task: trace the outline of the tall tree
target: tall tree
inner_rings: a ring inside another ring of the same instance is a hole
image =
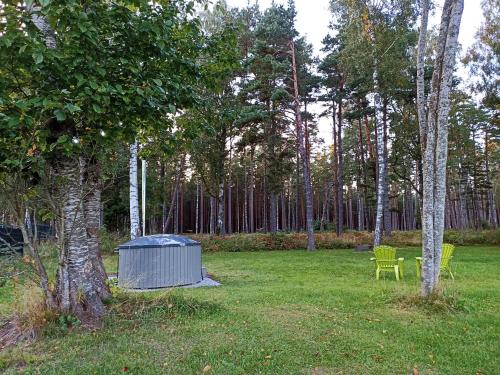
[[[193,4],[181,2],[164,4],[160,7],[146,2],[129,2],[111,3],[102,0],[90,3],[52,1],[33,4],[27,7],[23,4],[6,4],[3,10],[8,21],[0,26],[2,48],[0,49],[3,77],[0,94],[2,108],[1,129],[16,128],[18,131],[4,133],[3,142],[31,148],[33,157],[43,158],[58,177],[59,183],[53,193],[58,195],[60,219],[60,256],[55,288],[50,290],[57,306],[50,306],[75,315],[87,325],[99,324],[105,311],[103,300],[109,296],[104,269],[98,253],[99,247],[96,225],[100,209],[101,170],[99,157],[108,144],[120,139],[130,142],[135,138],[138,128],[150,129],[159,126],[164,126],[167,113],[175,111],[176,105],[181,106],[190,102],[192,91],[189,84],[197,74],[194,62],[197,52],[198,26],[190,18]],[[2,158],[2,168],[12,169],[12,154]]]
[[[422,0],[421,24],[418,45],[417,68],[417,99],[419,123],[423,153],[423,200],[422,223],[422,253],[423,257],[422,272],[422,294],[425,298],[434,292],[438,283],[443,239],[446,186],[446,167],[448,147],[448,128],[449,100],[456,52],[458,45],[458,37],[463,9],[463,0],[445,0],[442,13],[430,91],[427,101],[425,93],[424,68],[429,6],[429,0]]]
[[[130,146],[129,176],[129,194],[130,226],[130,235],[131,239],[135,239],[136,237],[140,236],[141,231],[140,230],[139,207],[138,180],[138,166],[137,162],[138,146],[138,142],[134,141]]]

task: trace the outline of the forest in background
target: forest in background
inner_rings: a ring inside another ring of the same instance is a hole
[[[212,233],[297,231],[306,230],[306,203],[303,179],[304,166],[298,147],[294,113],[293,80],[289,40],[296,38],[299,95],[308,163],[311,171],[314,230],[334,230],[340,235],[345,229],[374,231],[379,163],[383,163],[383,231],[388,236],[394,230],[421,229],[422,159],[417,116],[415,76],[417,10],[411,1],[398,2],[372,11],[350,2],[336,1],[332,3],[332,30],[323,40],[323,58],[314,56],[312,46],[296,31],[294,2],[284,6],[275,4],[267,9],[251,6],[241,9],[228,9],[222,2],[214,11],[202,14],[202,27],[209,34],[216,35],[225,46],[214,52],[214,63],[205,67],[213,80],[211,89],[200,87],[200,106],[179,115],[175,121],[205,130],[191,138],[181,131],[166,135],[168,139],[142,138],[139,154],[147,163],[146,233]],[[463,62],[473,78],[465,82],[455,74],[451,97],[445,219],[445,227],[456,229],[484,229],[497,227],[499,214],[498,87],[498,47],[496,39],[499,27],[491,4],[484,2],[485,21],[471,50],[462,52]],[[105,190],[103,197],[104,222],[108,229],[126,233],[130,226],[129,203],[129,161],[127,144],[116,145],[112,171],[114,184]],[[373,54],[379,55],[382,105],[382,137],[378,138],[374,119],[372,67],[370,59]],[[318,134],[318,117],[326,117],[331,125],[333,140],[321,139]],[[429,48],[433,48],[438,34],[435,30],[429,34]],[[426,80],[433,74],[430,58],[425,67]],[[376,32],[376,44],[370,31]]]

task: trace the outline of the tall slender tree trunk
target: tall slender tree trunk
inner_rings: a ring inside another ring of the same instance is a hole
[[[130,145],[129,179],[129,184],[130,190],[129,195],[130,205],[129,203],[130,215],[130,236],[132,240],[141,235],[140,224],[139,204],[138,181],[138,165],[137,161],[138,143],[136,140],[134,143]]]
[[[498,221],[494,196],[493,187],[490,177],[489,156],[490,140],[488,131],[485,131],[485,148],[484,152],[485,162],[485,174],[486,184],[487,206],[487,219],[492,228],[498,228]]]
[[[422,18],[418,45],[417,68],[417,98],[421,143],[423,150],[423,174],[422,249],[423,256],[422,271],[422,294],[425,298],[434,292],[438,283],[443,239],[446,184],[446,168],[448,144],[448,134],[449,94],[450,93],[461,19],[463,10],[463,0],[445,0],[443,7],[430,93],[426,103],[425,94],[424,63],[429,4],[429,0],[422,0]]]
[[[228,173],[227,190],[227,224],[226,233],[231,234],[233,230],[232,213],[232,138],[230,138],[229,157]]]
[[[202,182],[200,185],[200,207],[199,224],[200,232],[202,235],[205,231],[204,227],[205,209],[205,200],[203,191],[203,189],[204,191]]]
[[[185,158],[183,154],[179,163],[178,164],[175,176],[174,188],[172,192],[170,204],[166,222],[164,226],[168,230],[173,219],[174,224],[172,228],[174,233],[177,233],[178,227],[178,218],[177,220],[178,213],[178,209],[176,208],[178,204],[178,192],[180,184],[181,176],[184,168]]]
[[[252,146],[250,153],[249,179],[248,184],[248,224],[249,232],[251,233],[255,232],[255,211],[254,198],[255,194],[254,189],[255,184],[254,177],[254,149]]]
[[[336,151],[338,163],[337,168],[337,184],[336,188],[337,196],[336,202],[337,206],[336,229],[337,236],[341,236],[343,234],[344,218],[344,201],[343,197],[344,193],[343,160],[342,132],[343,113],[342,108],[342,100],[343,84],[344,79],[345,78],[341,77],[341,82],[339,88],[338,110],[337,133],[337,147]]]
[[[221,236],[225,236],[226,232],[225,225],[225,203],[224,184],[224,180],[222,179],[219,184],[218,194],[217,201],[218,205],[217,218],[217,223],[216,230],[217,234]]]
[[[383,210],[384,232],[385,236],[389,237],[391,236],[392,226],[390,206],[389,193],[388,168],[388,145],[387,122],[387,98],[383,102],[383,111],[382,115],[383,129],[383,147],[384,171],[383,169],[384,177],[383,181],[385,185],[383,191],[383,202],[384,206]]]
[[[306,220],[307,236],[308,240],[307,249],[311,251],[316,249],[314,235],[313,212],[313,201],[311,177],[310,175],[309,164],[307,160],[307,154],[305,149],[304,138],[300,108],[297,71],[295,55],[295,47],[293,38],[290,43],[292,54],[292,64],[294,88],[294,98],[296,123],[299,147],[299,153],[302,159],[303,163],[304,186],[304,190],[306,198]]]
[[[277,231],[277,194],[271,190],[270,195],[270,213],[269,217],[270,223],[269,227],[271,233],[276,233]]]
[[[210,196],[210,225],[209,230],[211,235],[214,235],[216,232],[216,198]]]
[[[200,208],[200,204],[199,206],[200,200],[199,198],[200,194],[200,184],[199,180],[197,180],[196,185],[196,199],[195,218],[195,234],[199,234],[199,224]]]
[[[281,229],[284,231],[288,230],[287,222],[286,209],[286,205],[285,198],[286,190],[285,190],[280,194],[281,208]]]

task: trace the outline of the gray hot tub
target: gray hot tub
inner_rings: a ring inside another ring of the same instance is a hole
[[[162,235],[144,236],[127,242],[119,246],[119,266],[118,285],[123,288],[140,289],[158,288],[194,284],[202,280],[201,247],[200,243],[180,235]]]

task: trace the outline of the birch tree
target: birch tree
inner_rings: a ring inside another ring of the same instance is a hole
[[[458,38],[463,9],[463,0],[445,0],[443,7],[430,90],[427,99],[425,92],[424,71],[429,5],[429,0],[421,0],[421,23],[418,43],[417,60],[417,104],[421,143],[423,151],[423,198],[422,221],[422,295],[426,297],[435,292],[438,283],[443,239],[446,184],[446,169],[448,146],[448,116],[450,108],[449,94],[451,90],[453,71],[455,64],[455,57],[458,45]]]
[[[187,19],[193,8],[182,1],[160,7],[146,3],[110,3],[104,0],[90,3],[58,2],[8,3],[2,8],[8,22],[0,24],[1,43],[0,58],[3,73],[4,62],[9,60],[13,68],[5,70],[0,87],[0,128],[14,130],[5,133],[2,142],[16,146],[0,162],[1,168],[20,171],[21,161],[17,156],[20,150],[31,159],[30,167],[34,174],[43,172],[41,165],[50,169],[57,178],[57,185],[49,191],[55,198],[54,214],[58,217],[59,257],[56,281],[50,291],[59,311],[76,316],[84,325],[99,326],[105,313],[104,300],[109,296],[104,269],[100,257],[99,236],[102,181],[101,160],[110,144],[118,140],[131,141],[141,128],[147,130],[165,125],[165,114],[175,112],[176,105],[187,106],[192,100],[191,77],[196,77],[196,41],[199,37],[199,30],[195,22]]]
[[[138,142],[134,141],[130,146],[129,176],[129,194],[130,226],[130,235],[131,239],[135,239],[135,238],[140,236],[139,202],[138,185],[138,164],[137,160],[138,146]]]

